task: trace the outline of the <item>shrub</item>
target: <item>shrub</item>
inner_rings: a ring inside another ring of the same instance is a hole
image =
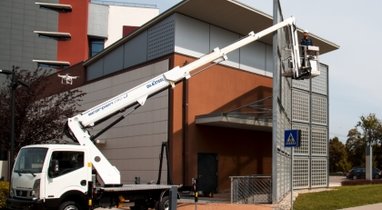
[[[6,206],[6,200],[8,196],[9,192],[9,183],[5,181],[0,181],[0,209],[7,207]]]
[[[341,185],[344,186],[361,185],[365,185],[378,184],[382,184],[382,179],[364,180],[366,179],[360,179],[356,180],[348,180],[342,181]]]

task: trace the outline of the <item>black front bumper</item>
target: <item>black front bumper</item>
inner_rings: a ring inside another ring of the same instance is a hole
[[[6,204],[7,202],[7,208],[10,210],[41,210],[45,209],[41,201],[33,200],[26,200],[22,199],[8,198]]]

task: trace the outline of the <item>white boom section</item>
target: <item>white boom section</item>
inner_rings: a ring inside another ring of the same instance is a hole
[[[297,34],[295,31],[295,19],[291,17],[258,33],[251,32],[245,37],[221,49],[216,48],[210,53],[182,67],[176,67],[162,74],[112,98],[70,119],[68,123],[69,127],[81,145],[89,147],[92,163],[103,182],[109,185],[116,184],[120,184],[120,172],[113,166],[109,162],[91,141],[89,133],[85,128],[93,126],[97,122],[109,117],[118,112],[137,103],[143,105],[148,97],[161,91],[171,86],[185,78],[187,79],[191,77],[190,72],[210,63],[222,58],[226,59],[226,54],[231,52],[251,43],[284,27],[289,25],[292,39],[297,40]],[[294,61],[299,63],[299,51],[297,42],[293,46],[293,52],[298,53],[294,55]],[[299,65],[293,65],[295,70],[297,77]]]

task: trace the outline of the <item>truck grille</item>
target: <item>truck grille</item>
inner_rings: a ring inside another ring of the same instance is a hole
[[[32,191],[30,190],[15,190],[15,195],[16,197],[25,198],[32,198]]]

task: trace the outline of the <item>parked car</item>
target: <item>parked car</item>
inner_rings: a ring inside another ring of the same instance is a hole
[[[352,168],[346,175],[347,178],[350,179],[365,179],[366,175],[366,169],[361,167],[354,167],[356,168]],[[382,171],[377,168],[373,168],[373,179],[379,179],[381,176]]]

